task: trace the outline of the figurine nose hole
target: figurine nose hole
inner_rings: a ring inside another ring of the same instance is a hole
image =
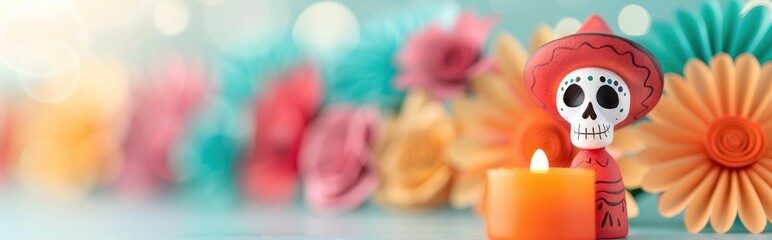
[[[582,117],[585,119],[590,118],[594,121],[597,117],[597,115],[593,107],[592,102],[590,102],[588,106],[584,112],[583,111]]]

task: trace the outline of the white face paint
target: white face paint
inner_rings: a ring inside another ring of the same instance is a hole
[[[608,146],[613,141],[614,126],[624,120],[628,115],[630,108],[630,92],[624,80],[613,72],[600,68],[581,68],[574,71],[565,76],[557,90],[556,105],[561,116],[571,124],[571,142],[577,147],[583,149],[596,149]]]

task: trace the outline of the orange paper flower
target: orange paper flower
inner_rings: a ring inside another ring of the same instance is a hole
[[[483,193],[485,173],[488,169],[502,167],[528,167],[533,153],[540,148],[546,152],[552,167],[568,167],[571,161],[573,147],[569,138],[568,126],[550,115],[538,105],[527,91],[523,76],[524,66],[529,54],[515,38],[508,34],[500,34],[495,41],[493,55],[498,71],[483,73],[471,82],[474,96],[461,98],[455,101],[453,105],[454,114],[459,124],[459,140],[453,144],[450,154],[451,164],[458,172],[452,188],[450,200],[451,205],[458,208],[468,207],[479,201]],[[532,41],[531,49],[535,49],[555,37],[549,27],[542,27],[537,30]]]
[[[738,215],[744,226],[752,233],[763,232],[768,220],[772,221],[772,129],[772,63],[765,63],[762,68],[754,56],[745,54],[738,56],[735,63],[729,55],[723,53],[714,56],[709,67],[699,60],[690,60],[684,68],[685,78],[675,74],[667,74],[665,82],[665,93],[659,104],[649,115],[651,121],[639,125],[639,134],[648,148],[636,155],[636,160],[652,167],[642,181],[644,191],[662,193],[659,200],[659,211],[663,216],[671,217],[685,210],[684,220],[688,231],[695,233],[701,231],[709,220],[714,230],[719,233],[727,233]]]
[[[455,138],[455,131],[453,123],[440,102],[433,100],[426,92],[410,92],[406,97],[400,114],[395,118],[387,119],[384,139],[379,150],[379,163],[382,179],[382,185],[376,196],[378,202],[394,207],[411,209],[432,208],[446,204],[453,171],[447,163],[447,151],[450,144]]]

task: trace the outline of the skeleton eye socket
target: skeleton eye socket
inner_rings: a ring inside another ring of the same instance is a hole
[[[617,92],[611,87],[607,85],[602,85],[598,90],[596,98],[597,98],[597,103],[602,107],[608,109],[612,109],[616,108],[619,104],[619,98]]]
[[[566,105],[570,107],[577,107],[581,105],[583,103],[585,96],[584,92],[580,86],[576,84],[572,84],[567,88],[563,97],[563,100]]]

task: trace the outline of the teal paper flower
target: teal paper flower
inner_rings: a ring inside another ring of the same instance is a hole
[[[237,201],[236,167],[241,159],[244,139],[244,123],[238,110],[226,101],[218,97],[212,96],[196,113],[192,121],[187,125],[188,130],[182,140],[175,147],[172,153],[171,162],[172,168],[180,183],[181,196],[188,202],[213,206],[231,206]]]
[[[290,37],[285,37],[285,39],[262,54],[246,58],[226,56],[218,59],[214,64],[218,70],[219,90],[221,94],[227,102],[238,105],[249,104],[254,100],[256,95],[259,94],[264,79],[269,78],[287,68],[294,65],[301,57],[301,53]]]
[[[393,85],[393,79],[397,72],[394,62],[394,56],[408,36],[431,21],[441,21],[454,16],[457,11],[456,5],[443,5],[439,7],[423,8],[399,13],[391,17],[364,25],[358,46],[348,54],[341,57],[338,61],[328,64],[322,64],[325,78],[325,88],[328,93],[326,103],[332,103],[341,102],[357,104],[370,104],[393,110],[398,107],[404,95],[404,91],[395,89]]]
[[[681,74],[683,68],[687,61],[693,58],[699,59],[706,63],[710,63],[710,59],[715,55],[722,52],[728,54],[734,58],[742,53],[751,53],[762,63],[772,59],[772,38],[770,9],[763,6],[756,6],[745,13],[741,13],[743,2],[739,0],[730,1],[723,7],[715,0],[704,2],[699,11],[691,11],[681,10],[675,13],[675,23],[655,22],[652,26],[650,32],[646,35],[637,39],[657,57],[665,72],[672,72]]]

